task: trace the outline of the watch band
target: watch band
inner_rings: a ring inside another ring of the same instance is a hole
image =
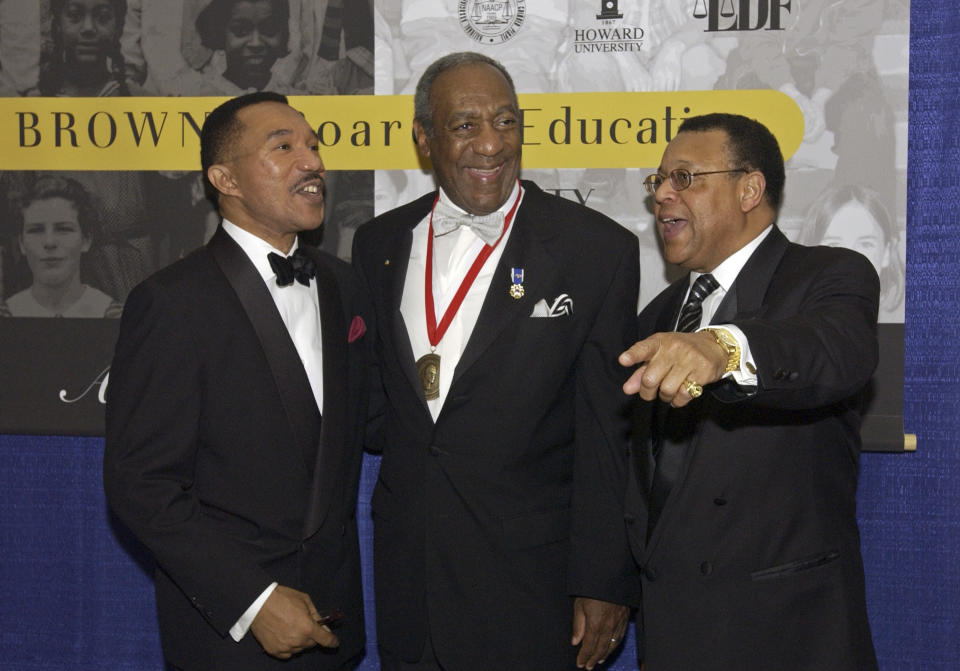
[[[706,328],[712,334],[716,342],[723,350],[727,356],[727,363],[724,371],[724,375],[740,369],[741,349],[739,343],[733,335],[728,330],[720,328]]]

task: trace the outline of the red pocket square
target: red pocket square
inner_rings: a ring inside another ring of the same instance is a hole
[[[350,325],[348,335],[348,343],[352,343],[362,337],[366,331],[365,323],[361,316],[357,315],[353,319]]]

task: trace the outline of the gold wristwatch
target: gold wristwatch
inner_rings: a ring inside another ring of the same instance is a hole
[[[708,328],[704,330],[711,332],[716,342],[723,350],[727,356],[727,363],[723,375],[740,369],[741,350],[738,342],[728,330],[720,328]]]

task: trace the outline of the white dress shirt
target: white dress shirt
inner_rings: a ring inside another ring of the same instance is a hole
[[[431,347],[426,326],[425,286],[426,256],[430,213],[412,230],[412,242],[401,304],[401,313],[407,329],[415,360],[433,351],[440,356],[439,383],[439,397],[426,402],[435,422],[439,415],[450,388],[454,371],[478,318],[494,273],[514,227],[521,202],[509,227],[481,268],[447,330],[435,348]],[[468,227],[462,226],[451,232],[434,238],[432,280],[436,320],[439,325],[447,308],[485,243]],[[518,182],[504,204],[499,210],[507,214],[518,197],[522,198],[522,191]],[[439,198],[459,211],[465,212],[451,202],[441,188]],[[501,289],[506,292],[510,287],[505,286]]]
[[[719,284],[719,288],[715,290],[703,300],[701,321],[697,331],[702,330],[711,325],[711,320],[748,259],[772,230],[772,225],[766,228],[756,237],[722,262],[710,273]],[[723,328],[729,331],[737,341],[741,348],[740,368],[724,375],[732,378],[739,386],[757,386],[756,367],[750,349],[749,342],[742,330],[731,324],[713,324],[714,328]],[[691,287],[701,273],[691,272],[687,296]],[[687,302],[685,297],[683,303]]]
[[[319,299],[315,278],[311,278],[309,287],[296,282],[281,288],[276,281],[276,276],[269,263],[268,256],[271,252],[286,256],[294,253],[299,245],[297,239],[286,255],[261,238],[224,219],[222,223],[224,231],[237,243],[249,258],[264,281],[289,333],[303,365],[318,407],[322,411],[323,406],[322,383],[322,350]],[[231,637],[238,642],[245,636],[252,622],[278,583],[274,582],[254,601],[230,630]]]

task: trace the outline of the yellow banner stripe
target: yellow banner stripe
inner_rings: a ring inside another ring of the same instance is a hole
[[[803,138],[803,116],[791,98],[775,90],[715,91],[521,94],[524,132],[523,167],[530,169],[656,167],[665,147],[685,117],[721,111],[747,115],[766,124],[778,138],[786,159],[796,151]],[[206,114],[226,98],[210,97],[122,97],[114,98],[0,98],[2,170],[199,170],[199,131]],[[289,102],[303,113],[320,136],[322,157],[330,170],[411,169],[422,168],[411,134],[413,96],[292,96]]]

